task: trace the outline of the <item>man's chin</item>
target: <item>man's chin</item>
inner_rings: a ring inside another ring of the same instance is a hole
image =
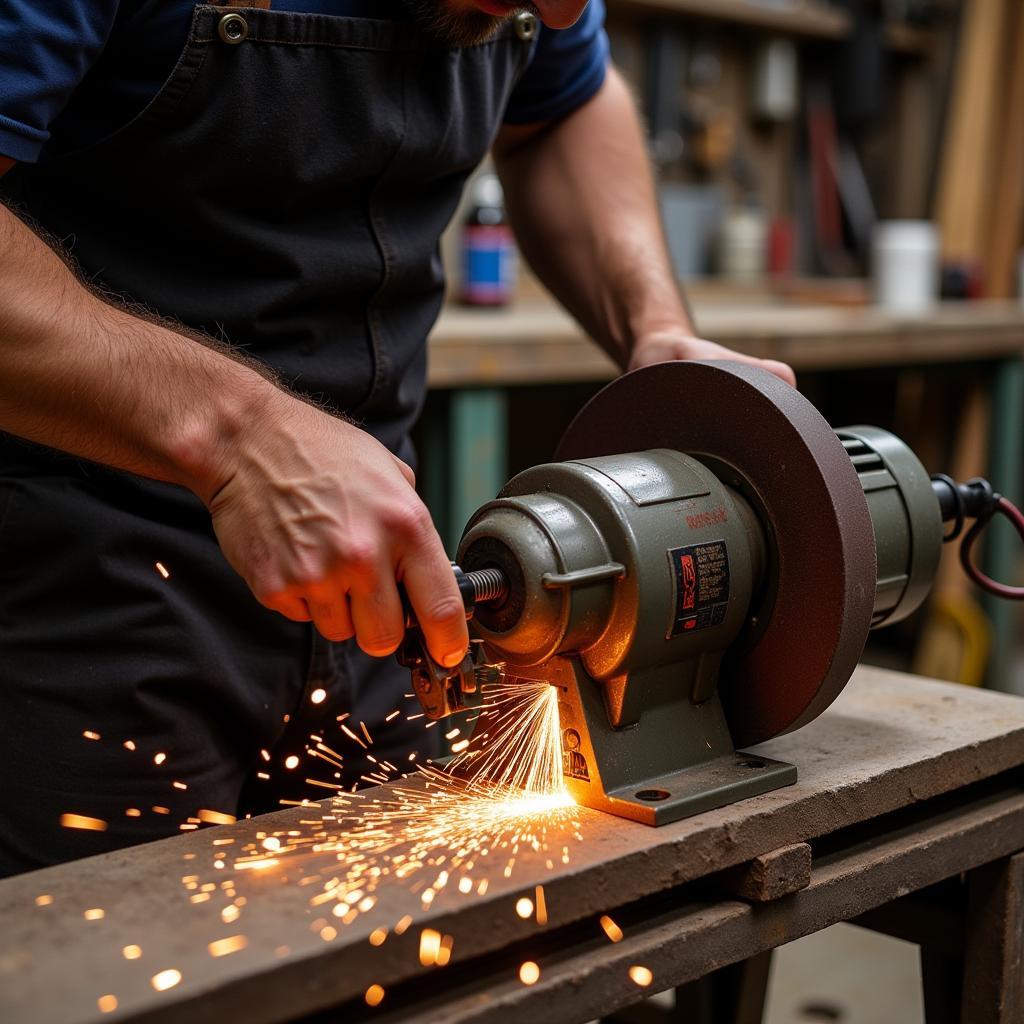
[[[523,4],[505,3],[500,0],[409,0],[403,0],[404,4],[416,21],[421,30],[444,44],[459,47],[477,45],[494,37],[508,18],[521,8]]]

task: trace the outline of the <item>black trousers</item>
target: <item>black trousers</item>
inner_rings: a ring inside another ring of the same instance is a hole
[[[393,659],[370,659],[352,644],[326,643],[309,624],[294,623],[260,606],[221,554],[202,503],[183,490],[0,439],[0,876],[171,835],[204,810],[241,816],[278,809],[281,799],[325,798],[331,791],[307,783],[310,778],[350,786],[374,768],[364,749],[344,734],[338,716],[362,738],[361,721],[373,738],[373,755],[404,766],[411,751],[432,755],[421,721],[410,723],[409,676]],[[307,753],[311,733],[344,756],[341,770]],[[106,821],[105,831],[72,829],[60,824],[65,813]]]

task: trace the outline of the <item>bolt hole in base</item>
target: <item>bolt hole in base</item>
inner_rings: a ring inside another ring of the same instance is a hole
[[[671,796],[669,791],[661,789],[645,789],[636,792],[634,796],[638,799],[650,802],[655,802],[667,799]]]
[[[760,769],[766,767],[766,762],[754,759],[739,762],[740,767],[753,770],[756,769]]]

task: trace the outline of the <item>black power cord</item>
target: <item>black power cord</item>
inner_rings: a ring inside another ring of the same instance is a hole
[[[985,591],[999,597],[1012,600],[1024,600],[1024,587],[1016,587],[993,580],[977,567],[971,556],[974,545],[997,513],[1004,515],[1012,524],[1024,541],[1024,514],[1008,499],[994,491],[990,483],[982,478],[975,478],[959,484],[946,474],[936,474],[931,477],[933,490],[938,498],[943,521],[953,520],[953,527],[943,538],[944,543],[953,542],[962,534],[966,518],[973,518],[974,522],[963,537],[959,553],[960,562],[968,576]]]

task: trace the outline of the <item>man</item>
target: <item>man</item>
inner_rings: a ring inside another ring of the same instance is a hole
[[[638,121],[622,80],[607,69],[600,0],[537,0],[536,19],[496,0],[131,0],[0,0],[0,148],[7,208],[0,207],[0,629],[0,874],[171,834],[202,809],[237,814],[267,810],[305,791],[304,745],[313,729],[338,735],[337,718],[364,722],[385,757],[405,757],[417,740],[401,709],[409,677],[389,659],[404,631],[398,583],[404,585],[436,659],[454,665],[467,647],[466,625],[443,547],[415,490],[407,433],[423,401],[426,338],[443,293],[435,247],[467,176],[492,145],[521,247],[547,285],[623,368],[674,358],[735,357],[694,336],[665,255]],[[369,770],[364,752],[349,743],[341,779],[348,785]],[[64,813],[106,823],[87,832],[60,828]]]

